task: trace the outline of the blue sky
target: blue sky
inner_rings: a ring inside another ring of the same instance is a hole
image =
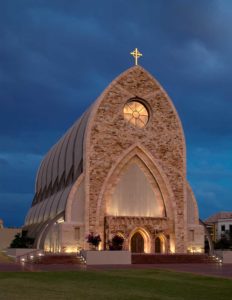
[[[166,90],[174,103],[182,121],[186,137],[187,147],[187,163],[188,177],[198,202],[201,219],[221,210],[232,210],[232,46],[231,32],[232,24],[232,2],[228,0],[138,0],[97,0],[74,1],[44,0],[2,0],[0,4],[0,195],[0,216],[7,226],[18,226],[23,224],[25,215],[30,206],[33,197],[36,172],[42,157],[57,140],[98,96],[113,79],[126,69],[133,65],[133,60],[129,54],[136,46],[144,54],[139,63],[152,74]]]

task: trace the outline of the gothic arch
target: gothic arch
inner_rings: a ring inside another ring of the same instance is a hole
[[[130,252],[131,250],[131,240],[136,233],[140,233],[143,238],[144,242],[144,252],[146,253],[150,253],[151,251],[151,240],[152,240],[149,232],[145,229],[141,227],[135,227],[131,232],[128,238],[129,250]]]
[[[130,148],[124,153],[120,157],[115,164],[111,169],[102,187],[101,192],[98,198],[96,225],[100,226],[103,224],[106,211],[107,198],[114,188],[119,180],[120,174],[128,163],[133,159],[137,160],[146,172],[146,176],[153,179],[153,185],[156,184],[154,188],[158,188],[162,196],[163,204],[165,208],[165,214],[169,220],[174,220],[175,204],[174,197],[170,188],[168,180],[162,170],[154,160],[150,156],[148,152],[140,145],[135,146]]]
[[[155,250],[154,248],[155,251],[153,252],[158,253],[166,253],[168,249],[168,242],[166,237],[163,233],[159,233],[161,234],[156,235],[154,241],[154,246]],[[157,251],[156,247],[156,243],[159,238],[160,244],[160,251]]]
[[[49,231],[56,221],[58,221],[61,217],[62,219],[64,215],[65,214],[61,213],[54,218],[46,221],[47,222],[43,224],[43,226],[40,231],[35,240],[34,244],[37,249],[43,249],[44,247],[44,243],[47,235]]]
[[[84,180],[84,178],[83,174],[78,177],[78,178],[75,182],[69,194],[66,205],[65,216],[65,221],[67,222],[71,222],[71,214],[72,206],[74,201],[80,201],[80,199],[76,199],[76,194],[77,192]]]

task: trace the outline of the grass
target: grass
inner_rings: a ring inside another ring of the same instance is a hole
[[[54,299],[59,300],[88,300],[92,299],[101,300],[115,299],[126,300],[148,299],[157,300],[155,299],[165,300],[174,299],[193,300],[209,299],[220,300],[231,299],[232,291],[232,281],[228,279],[202,276],[158,270],[113,270],[109,271],[88,271],[66,272],[10,272],[0,273],[0,300],[28,300],[43,299],[50,300]]]

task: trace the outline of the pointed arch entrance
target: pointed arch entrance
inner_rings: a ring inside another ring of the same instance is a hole
[[[156,236],[154,243],[155,253],[159,254],[160,253],[165,253],[167,250],[167,239],[164,234],[163,234]]]
[[[130,233],[128,241],[129,243],[129,250],[133,253],[150,253],[151,251],[151,237],[149,232],[143,228],[139,227],[137,227]]]
[[[161,249],[162,244],[161,240],[158,236],[155,240],[155,253],[161,253],[162,251],[162,247]]]
[[[139,232],[135,232],[131,239],[131,252],[134,253],[144,253],[144,239],[141,233]]]
[[[131,239],[135,232],[139,231],[143,238],[144,243],[143,252],[150,253],[154,251],[154,244],[150,241],[154,241],[154,234],[144,229],[149,227],[151,222],[163,229],[167,224],[167,220],[172,221],[174,217],[173,213],[175,210],[173,196],[169,189],[169,184],[165,175],[154,160],[152,160],[149,151],[140,145],[133,146],[124,152],[114,165],[105,180],[98,198],[97,213],[97,225],[102,229],[102,233],[105,242],[110,239],[115,230],[121,230],[129,237],[125,244],[125,249],[131,250]],[[130,229],[134,227],[134,231]]]

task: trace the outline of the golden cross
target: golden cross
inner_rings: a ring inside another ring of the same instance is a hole
[[[141,54],[137,48],[134,48],[136,49],[132,52],[129,53],[135,58],[135,65],[138,65],[138,58],[142,56],[142,52]]]

